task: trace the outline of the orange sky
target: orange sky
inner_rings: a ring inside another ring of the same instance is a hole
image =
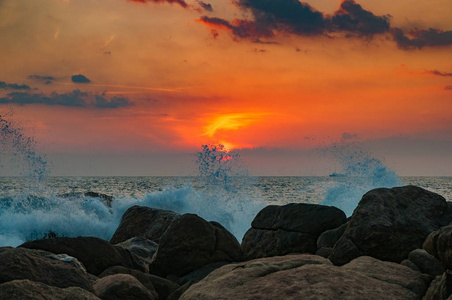
[[[12,111],[15,118],[35,137],[44,152],[57,154],[192,153],[205,143],[224,143],[230,148],[249,148],[280,149],[291,151],[314,149],[340,140],[345,133],[361,141],[415,140],[421,148],[424,144],[439,142],[444,148],[435,162],[439,166],[452,163],[452,34],[452,2],[448,0],[361,1],[354,3],[377,18],[387,17],[390,28],[369,36],[367,27],[347,27],[332,18],[342,2],[335,0],[307,1],[326,21],[323,30],[307,33],[276,15],[272,15],[277,21],[269,25],[253,15],[252,0],[241,0],[234,4],[228,0],[147,3],[122,0],[0,0],[0,113]],[[431,27],[443,31],[434,41],[420,39],[421,46],[404,47],[394,39],[395,28],[400,28],[413,42],[415,29],[425,32]],[[256,27],[240,36],[235,33],[234,19],[245,20]],[[85,83],[73,82],[71,75],[83,74],[91,82]],[[76,105],[72,91],[77,89],[84,94]],[[269,36],[255,31],[265,25],[272,32]],[[17,89],[13,84],[26,84],[29,90]],[[213,12],[203,9],[201,3],[211,5]],[[210,18],[210,23],[199,20],[204,16]],[[421,153],[412,160],[423,159]],[[215,25],[213,21],[230,25]]]

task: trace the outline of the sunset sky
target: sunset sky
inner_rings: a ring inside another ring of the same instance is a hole
[[[35,139],[41,152],[46,153],[55,175],[190,175],[193,154],[204,144],[223,144],[230,149],[242,149],[242,157],[254,175],[324,175],[336,170],[317,153],[333,145],[356,142],[402,175],[452,175],[452,0],[446,0],[313,0],[302,2],[293,0],[0,0],[0,115],[8,114]]]

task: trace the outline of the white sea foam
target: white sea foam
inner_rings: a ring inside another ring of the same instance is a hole
[[[385,166],[382,161],[376,158],[372,157],[371,153],[362,148],[358,143],[347,143],[343,142],[324,149],[323,152],[328,156],[339,162],[341,169],[339,173],[338,180],[334,185],[327,190],[324,200],[319,204],[334,206],[344,211],[348,217],[351,215],[358,204],[362,196],[370,190],[377,188],[384,187],[388,188],[401,185],[401,181],[394,171]]]

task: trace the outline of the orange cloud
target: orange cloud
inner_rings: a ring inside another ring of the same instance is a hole
[[[210,137],[214,137],[218,131],[223,130],[238,130],[244,128],[253,123],[256,122],[264,116],[269,115],[266,113],[238,113],[234,114],[224,114],[216,117],[212,120],[209,121],[209,125],[205,126],[203,135],[206,135]]]

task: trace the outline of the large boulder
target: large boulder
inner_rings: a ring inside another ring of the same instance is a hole
[[[271,300],[276,299],[412,299],[421,299],[426,286],[421,274],[398,264],[381,262],[377,260],[364,261],[358,262],[346,268],[334,266],[327,259],[317,256],[306,254],[256,259],[242,263],[227,265],[214,271],[201,281],[193,285],[182,295],[181,300],[195,299],[212,300],[240,299],[244,300],[253,299]],[[367,271],[366,267],[373,267]]]
[[[363,196],[352,216],[343,235],[336,243],[329,257],[334,264],[341,265],[346,263],[357,257],[365,255],[388,261],[399,262],[405,259],[412,250],[420,248],[428,235],[451,221],[451,214],[446,201],[443,197],[437,194],[415,186],[406,186],[402,187],[373,189]]]
[[[297,204],[293,203],[282,206],[271,205],[264,208],[258,213],[252,223],[252,228],[247,231],[242,242],[242,248],[245,254],[248,259],[282,255],[293,253],[316,253],[317,249],[317,240],[320,234],[327,230],[339,227],[346,221],[346,216],[342,211],[334,207],[320,205],[299,203]]]
[[[47,285],[54,286],[61,288],[74,287],[79,287],[89,291],[93,291],[88,275],[85,270],[71,260],[60,259],[53,254],[45,251],[27,249],[23,248],[16,248],[4,247],[0,249],[0,283],[16,280],[28,279],[29,280],[43,283]]]
[[[117,244],[137,236],[141,236],[149,240],[158,241],[171,223],[181,215],[171,211],[135,205],[129,208],[124,214],[120,224],[110,241],[113,244]]]
[[[452,225],[448,225],[443,227],[438,230],[433,232],[428,236],[424,242],[423,247],[426,251],[438,259],[446,269],[452,269]]]
[[[216,262],[224,262],[241,261],[243,258],[243,253],[238,242],[234,236],[217,222],[208,222],[196,215],[192,214],[185,214],[171,224],[161,238],[159,247],[153,258],[150,268],[150,272],[164,277],[170,275],[183,276],[206,265]]]
[[[121,265],[123,262],[123,258],[113,246],[108,242],[98,238],[92,237],[86,237],[66,238],[60,237],[62,238],[55,238],[30,241],[23,244],[20,247],[31,249],[39,249],[58,254],[63,253],[67,254],[76,258],[83,263],[89,273],[96,275],[98,275],[108,267],[116,265]]]
[[[158,296],[152,293],[144,286],[134,277],[130,275],[126,274],[115,274],[117,275],[112,275],[101,278],[94,283],[94,288],[96,293],[101,299],[106,300],[157,300]]]
[[[15,280],[0,284],[0,299],[35,300],[46,300],[50,299],[55,300],[65,300],[69,299],[74,300],[101,300],[97,296],[83,289],[78,287],[60,288],[44,284],[39,282],[35,282],[28,280]]]

